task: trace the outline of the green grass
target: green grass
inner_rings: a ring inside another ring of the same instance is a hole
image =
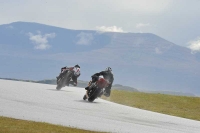
[[[90,131],[78,129],[70,127],[66,127],[57,125],[50,124],[39,122],[28,121],[16,119],[11,118],[3,117],[0,116],[0,133],[101,133],[99,132]]]
[[[103,97],[102,98],[106,100],[125,105],[138,108],[152,111],[170,115],[177,116],[190,119],[199,120],[200,122],[200,97],[196,97],[178,96],[162,94],[143,93],[141,92],[132,92],[117,90],[112,90],[111,96],[109,98]]]

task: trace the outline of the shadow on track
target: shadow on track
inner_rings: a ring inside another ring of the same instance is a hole
[[[86,100],[73,100],[76,102],[88,103],[93,104],[100,104],[100,102],[97,102],[93,101],[95,102],[90,102]]]
[[[61,90],[51,89],[47,89],[45,90],[57,91],[57,92],[62,91],[68,92],[72,92],[73,91]]]

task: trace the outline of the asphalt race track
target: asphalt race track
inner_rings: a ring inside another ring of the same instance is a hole
[[[157,113],[153,112],[130,107],[106,101],[101,99],[97,99],[92,103],[82,100],[82,98],[85,92],[84,88],[68,87],[63,88],[58,92],[55,85],[51,85],[34,83],[16,81],[4,80],[0,80],[0,116],[3,116],[21,119],[41,122],[45,122],[54,124],[67,126],[96,131],[101,131],[122,133],[126,132],[135,133],[200,133],[200,121],[196,121],[172,116]]]

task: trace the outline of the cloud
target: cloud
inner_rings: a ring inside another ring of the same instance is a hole
[[[139,28],[137,29],[150,26],[150,24],[149,23],[143,24],[145,23],[138,23],[137,25],[136,23],[136,28]]]
[[[116,8],[121,11],[130,11],[142,13],[147,13],[149,14],[162,12],[166,10],[166,8],[167,8],[172,4],[173,0],[128,0],[120,1],[122,0],[115,1],[117,0],[112,0],[113,2],[108,4],[112,4],[113,7],[109,7],[112,8]]]
[[[35,46],[34,48],[36,49],[43,50],[50,48],[50,45],[48,43],[48,38],[53,38],[57,35],[55,33],[45,34],[43,36],[39,30],[37,35],[34,35],[34,34],[30,32],[28,33],[29,37],[29,38],[33,43]]]
[[[82,32],[76,36],[80,39],[77,41],[78,46],[79,45],[90,45],[92,43],[93,39],[93,34],[91,33],[87,33]]]
[[[126,32],[124,31],[123,30],[121,27],[113,26],[109,27],[103,26],[99,26],[101,27],[96,27],[97,31],[104,32]]]
[[[199,36],[196,40],[192,41],[189,42],[189,46],[186,46],[192,50],[192,53],[199,52],[200,52],[200,38]]]

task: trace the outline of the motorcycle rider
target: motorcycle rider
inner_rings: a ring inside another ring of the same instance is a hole
[[[70,83],[71,84],[75,86],[77,86],[77,80],[80,75],[81,75],[80,70],[80,66],[78,64],[73,67],[68,67],[66,66],[61,68],[61,74],[60,72],[59,76],[55,77],[57,78],[57,81],[62,77],[69,71],[74,71],[72,75],[72,81],[69,81],[69,84],[67,84],[68,87]]]
[[[102,75],[104,79],[108,80],[110,84],[108,85],[110,86],[106,87],[104,91],[100,94],[99,95],[100,98],[103,93],[106,97],[109,97],[110,96],[112,84],[114,80],[114,76],[112,72],[112,69],[109,67],[108,66],[105,70],[98,73],[95,73],[95,74],[90,77],[92,77],[92,81],[91,82],[93,83],[97,81],[100,75],[101,76]],[[84,88],[87,90],[88,90],[90,86],[89,84],[87,87]]]

